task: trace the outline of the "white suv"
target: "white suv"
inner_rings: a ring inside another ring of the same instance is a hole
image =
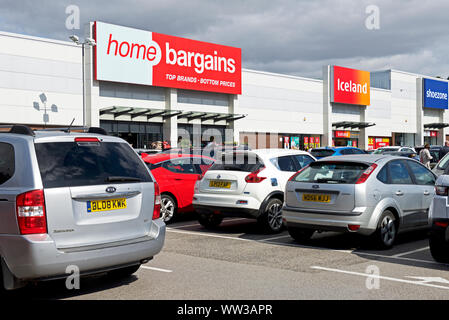
[[[260,149],[249,151],[235,151],[222,154],[215,164],[207,171],[202,179],[196,183],[193,200],[193,205],[199,216],[199,221],[204,227],[211,228],[218,226],[225,216],[256,218],[265,229],[271,232],[279,232],[283,227],[281,211],[284,199],[284,192],[287,181],[295,173],[317,159],[306,152],[297,150],[279,149]]]

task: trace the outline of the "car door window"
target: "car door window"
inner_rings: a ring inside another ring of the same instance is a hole
[[[301,169],[305,167],[311,163],[312,162],[314,162],[314,159],[311,157],[307,155],[295,155],[294,158],[294,160],[295,158],[298,165],[298,168]]]
[[[4,183],[10,179],[13,175],[15,170],[15,160],[14,149],[12,145],[7,143],[0,143],[0,185]]]
[[[361,150],[357,149],[352,149],[352,154],[363,154],[365,153]]]
[[[435,183],[435,178],[433,174],[426,168],[420,164],[416,162],[412,161],[407,161],[407,163],[412,171],[415,178],[416,184],[421,185],[434,185]]]
[[[191,158],[182,158],[178,159],[173,159],[165,162],[162,166],[163,167],[168,170],[175,173],[190,174],[196,174],[195,166],[192,162]]]
[[[283,171],[287,171],[292,172],[296,171],[296,167],[291,156],[282,156],[284,157],[280,157],[271,159],[271,161],[279,170]]]
[[[406,165],[403,161],[399,160],[395,160],[388,163],[390,178],[390,183],[393,184],[413,184],[413,182]]]

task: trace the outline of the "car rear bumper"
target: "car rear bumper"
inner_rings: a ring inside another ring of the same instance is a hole
[[[224,195],[220,194],[195,193],[193,199],[193,206],[195,210],[200,206],[205,208],[208,207],[218,207],[234,209],[253,210],[259,210],[261,203],[258,199],[245,195],[234,194],[230,195],[228,194]]]
[[[288,227],[299,227],[325,231],[355,232],[366,235],[372,234],[376,230],[375,226],[370,225],[373,208],[361,208],[357,211],[345,212],[312,212],[312,210],[293,208],[284,205],[282,213]],[[361,227],[358,230],[354,231],[349,230],[348,225],[357,225]]]
[[[126,244],[109,246],[98,249],[88,248],[84,250],[82,247],[75,251],[63,251],[57,248],[54,241],[48,234],[32,235],[0,235],[0,253],[8,268],[15,277],[21,280],[41,280],[61,278],[69,275],[66,271],[68,266],[76,266],[81,274],[89,273],[96,270],[106,271],[129,265],[137,264],[146,259],[150,259],[161,251],[164,244],[166,227],[163,221],[159,219],[154,221],[150,235],[144,238],[140,238],[142,241]]]
[[[257,218],[259,215],[259,210],[257,209],[244,208],[232,207],[214,206],[198,205],[194,205],[194,208],[197,213],[203,215],[218,214],[224,217],[236,217],[253,218]]]

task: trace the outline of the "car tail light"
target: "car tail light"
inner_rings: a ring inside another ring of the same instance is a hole
[[[365,170],[359,178],[356,183],[357,184],[361,184],[365,182],[376,168],[377,168],[377,164],[373,164]]]
[[[351,231],[356,231],[360,229],[360,225],[348,225],[348,229]]]
[[[47,233],[47,224],[45,211],[45,207],[44,194],[43,190],[35,190],[19,194],[16,198],[16,210],[19,228],[22,235],[29,234],[36,234]]]
[[[155,220],[160,218],[161,204],[161,199],[160,190],[159,186],[157,182],[154,182],[154,205],[153,216],[153,220]]]
[[[76,137],[75,140],[75,142],[100,142],[98,138],[90,137]]]
[[[449,222],[447,222],[435,221],[434,224],[439,227],[445,228],[449,226]]]
[[[266,167],[262,167],[257,170],[251,173],[245,177],[245,181],[248,183],[259,183],[266,179],[266,177],[259,177],[258,174]]]
[[[303,171],[310,166],[307,166],[303,168],[298,171],[290,177],[288,181],[292,181]]]
[[[435,186],[435,191],[436,195],[443,196],[448,196],[448,187],[440,186]]]

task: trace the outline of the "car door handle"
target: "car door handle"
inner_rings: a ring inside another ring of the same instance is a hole
[[[184,180],[180,178],[175,178],[174,180],[179,181]]]
[[[402,196],[405,194],[401,191],[397,191],[395,194],[398,196]]]

